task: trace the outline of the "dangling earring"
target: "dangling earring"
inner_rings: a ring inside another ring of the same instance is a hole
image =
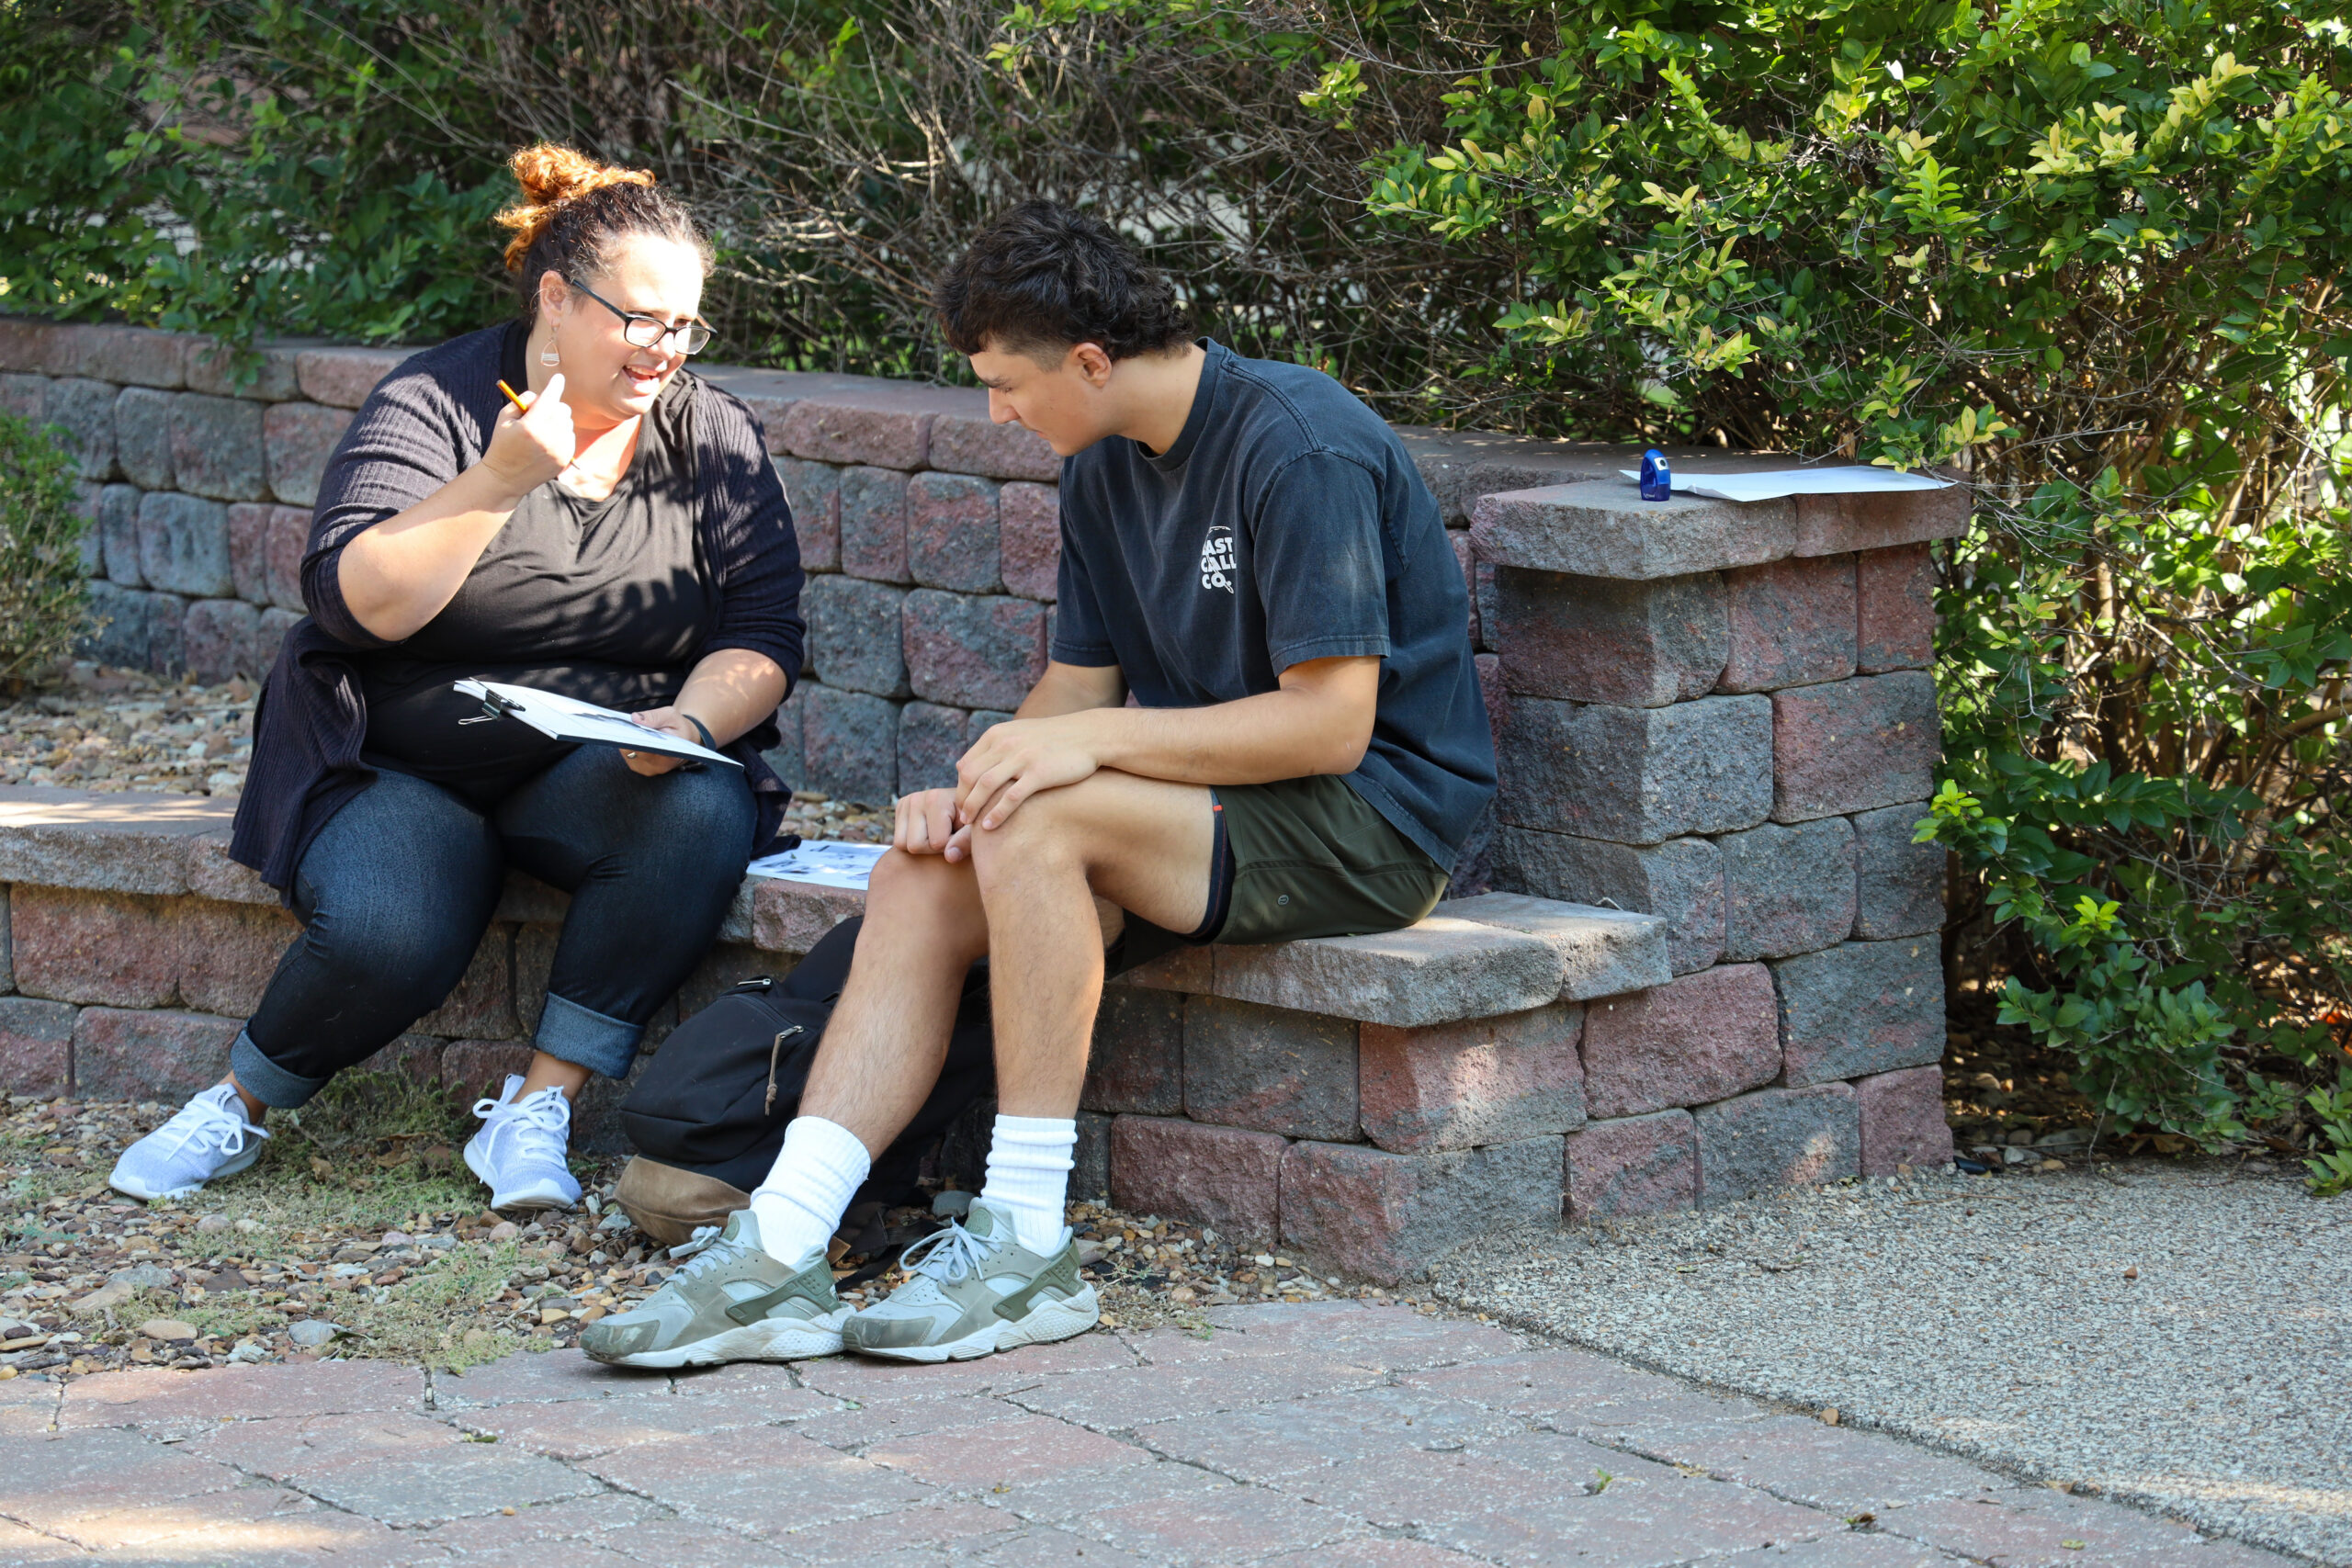
[[[559,367],[560,363],[560,357],[551,338],[548,346],[539,355],[540,363],[545,367],[551,368]]]

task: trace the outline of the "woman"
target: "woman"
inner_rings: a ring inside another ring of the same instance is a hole
[[[498,1208],[571,1207],[580,1191],[565,1163],[571,1103],[593,1073],[625,1077],[646,1022],[707,951],[751,857],[773,839],[788,795],[760,755],[778,740],[773,717],[802,660],[801,570],[787,507],[756,422],[742,403],[683,371],[710,333],[696,313],[711,253],[684,209],[642,173],[602,167],[566,149],[540,145],[514,157],[525,200],[503,214],[521,318],[415,355],[380,384],[355,417],[322,480],[301,576],[309,616],[288,634],[266,689],[231,852],[277,888],[304,924],[231,1052],[228,1076],[120,1156],[111,1184],[138,1198],[179,1197],[254,1162],[266,1109],[301,1106],[338,1070],[368,1057],[445,998],[476,952],[511,863],[571,894],[527,1070],[474,1109],[484,1123],[464,1152]],[[452,690],[474,675],[558,692],[629,712],[649,728],[721,749],[742,765],[684,767],[667,755],[552,742]],[[528,387],[520,413],[498,387]]]

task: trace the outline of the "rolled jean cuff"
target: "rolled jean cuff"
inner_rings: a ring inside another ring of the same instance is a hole
[[[538,1051],[615,1079],[624,1079],[630,1070],[644,1027],[604,1015],[549,992],[547,997],[534,1043]]]
[[[270,1060],[245,1030],[241,1030],[231,1047],[230,1068],[239,1086],[269,1108],[290,1110],[303,1105],[330,1081],[325,1077],[309,1077],[292,1072]]]

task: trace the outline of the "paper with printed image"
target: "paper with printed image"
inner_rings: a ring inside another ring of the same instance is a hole
[[[1894,493],[1939,490],[1955,482],[1924,474],[1901,472],[1883,467],[1856,465],[1732,474],[1687,473],[1677,468],[1672,475],[1673,492],[1739,502],[1747,502],[1806,495]],[[1638,470],[1626,469],[1620,472],[1638,484]]]
[[[748,868],[749,874],[863,891],[866,888],[873,867],[889,846],[831,840],[804,840],[797,847],[752,861]]]

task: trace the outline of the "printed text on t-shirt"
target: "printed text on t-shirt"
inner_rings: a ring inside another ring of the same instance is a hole
[[[1225,524],[1212,524],[1203,545],[1201,558],[1201,585],[1204,590],[1221,589],[1230,593],[1234,592],[1233,576],[1235,570],[1232,529]]]

